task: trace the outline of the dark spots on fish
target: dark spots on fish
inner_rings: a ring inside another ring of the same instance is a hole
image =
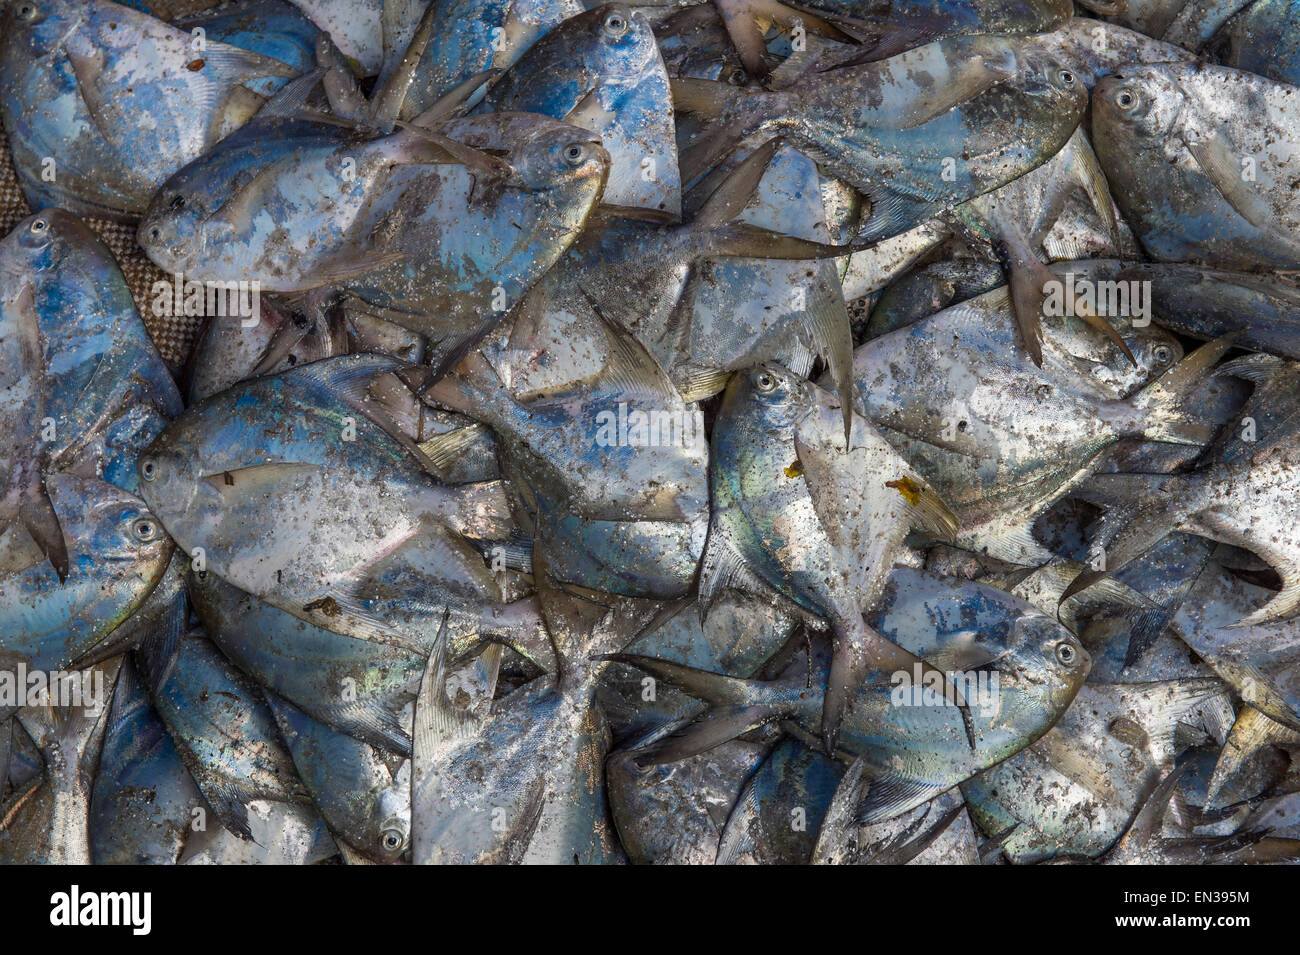
[[[202,69],[205,65],[205,61],[200,58],[191,61],[186,64],[186,67],[189,71],[196,72]]]
[[[327,617],[332,618],[337,616],[341,613],[341,609],[334,598],[328,596],[310,603],[304,606],[304,612],[318,611]]]

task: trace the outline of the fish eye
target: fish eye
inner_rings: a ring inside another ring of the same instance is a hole
[[[1153,358],[1157,364],[1164,365],[1168,364],[1172,358],[1172,353],[1169,347],[1165,345],[1158,345],[1153,350]]]
[[[132,526],[132,533],[137,540],[143,543],[147,543],[155,539],[158,535],[158,528],[156,523],[152,520],[146,518],[142,518],[135,521]]]
[[[381,845],[384,851],[390,853],[395,852],[403,848],[406,842],[406,836],[402,831],[396,828],[385,828],[381,834]]]
[[[1138,103],[1138,96],[1130,90],[1126,88],[1119,91],[1115,100],[1118,107],[1123,110],[1130,110],[1136,107]]]
[[[150,238],[156,241],[161,239],[162,235],[161,230],[156,224],[149,229],[149,234]]]
[[[29,230],[32,235],[39,236],[46,234],[49,229],[49,224],[44,218],[39,218],[32,221],[30,225]]]
[[[603,22],[602,27],[605,34],[613,38],[617,38],[622,36],[629,30],[629,22],[627,18],[620,13],[615,12],[608,15]]]
[[[1062,69],[1057,73],[1058,78],[1063,85],[1068,88],[1074,86],[1076,82],[1076,77],[1071,71]]]
[[[1063,666],[1070,666],[1077,660],[1077,654],[1073,646],[1069,643],[1062,643],[1057,645],[1055,653],[1057,659]]]
[[[37,13],[37,8],[35,4],[31,3],[23,3],[18,6],[16,12],[18,19],[23,20],[30,20],[34,19]]]
[[[763,371],[755,379],[756,386],[761,393],[770,393],[776,389],[779,383],[777,377],[769,372]]]
[[[146,458],[141,461],[140,466],[140,473],[142,478],[146,481],[152,482],[158,477],[158,468],[156,462],[151,458]]]
[[[208,570],[199,570],[194,572],[196,577],[200,582],[206,582],[208,575]]]
[[[577,167],[583,164],[587,157],[587,150],[585,146],[576,142],[565,147],[563,154],[564,159],[570,166]]]
[[[740,68],[735,68],[728,73],[726,80],[730,85],[740,87],[747,85],[750,80],[746,71]]]

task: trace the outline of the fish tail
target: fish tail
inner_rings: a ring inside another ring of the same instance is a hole
[[[1205,808],[1209,810],[1224,809],[1223,791],[1228,782],[1234,779],[1253,756],[1262,748],[1277,744],[1292,746],[1300,743],[1300,733],[1271,719],[1253,707],[1245,705],[1237,718],[1223,746],[1207,789]]]
[[[431,3],[421,17],[410,42],[402,56],[384,82],[372,101],[371,125],[382,131],[390,132],[400,116],[411,111],[407,103],[407,95],[415,79],[417,69],[430,40],[437,4]]]
[[[764,91],[743,89],[725,82],[690,78],[675,78],[670,82],[676,112],[693,114],[703,122],[692,144],[683,151],[679,161],[682,183],[690,183],[708,171],[735,148],[745,136],[757,129],[772,111],[771,100],[778,95]]]
[[[630,665],[699,700],[715,705],[742,705],[754,702],[761,684],[757,681],[733,677],[661,659],[633,654],[610,654],[605,659]]]
[[[1205,483],[1199,475],[1125,474],[1106,473],[1094,476],[1071,494],[1095,504],[1120,510],[1128,519],[1104,549],[1104,570],[1079,575],[1066,591],[1062,599],[1073,596],[1101,575],[1118,571],[1157,544],[1203,506],[1201,492]]]
[[[834,257],[848,253],[849,248],[809,240],[738,221],[761,182],[773,158],[782,145],[779,138],[774,138],[755,149],[729,173],[710,195],[693,220],[691,226],[705,241],[711,254],[723,256],[758,257],[774,259],[805,259]]]
[[[1131,399],[1130,405],[1137,413],[1125,436],[1142,436],[1150,440],[1204,447],[1214,436],[1216,429],[1212,423],[1187,412],[1183,406],[1190,394],[1202,383],[1216,363],[1232,348],[1237,335],[1233,333],[1202,345]]]
[[[51,776],[63,777],[81,771],[94,775],[93,763],[97,761],[110,708],[109,704],[122,659],[118,657],[78,673],[82,683],[82,705],[57,706],[50,700],[38,705],[23,707],[18,714],[18,720],[39,749]],[[95,692],[101,679],[104,690],[102,697],[90,699],[85,696],[88,690]]]

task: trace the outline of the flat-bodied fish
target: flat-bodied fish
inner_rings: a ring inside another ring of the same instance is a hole
[[[657,214],[670,222],[681,218],[681,189],[669,78],[649,24],[642,14],[618,2],[601,6],[565,21],[534,44],[490,90],[486,101],[493,110],[540,113],[592,131],[610,155],[612,161],[601,203],[637,214]]]
[[[251,118],[266,99],[256,88],[261,82],[279,86],[299,73],[293,66],[213,39],[200,42],[188,31],[109,0],[43,0],[39,3],[6,5],[0,66],[0,110],[24,194],[33,208],[56,206],[84,215],[132,221],[143,213],[156,188],[169,176]]]
[[[1291,185],[1300,171],[1300,96],[1295,87],[1241,71],[1220,67],[1173,64],[1127,67],[1099,82],[1093,95],[1093,141],[1122,212],[1151,258],[1163,261],[1197,261],[1220,268],[1255,270],[1296,267],[1300,262],[1300,204]]]
[[[1081,81],[1024,38],[962,37],[932,43],[884,60],[820,74],[777,92],[754,91],[702,80],[674,80],[674,98],[679,111],[702,113],[712,119],[682,160],[683,178],[688,181],[711,166],[741,138],[760,129],[785,138],[871,199],[871,211],[858,236],[864,241],[878,241],[903,233],[948,208],[997,188],[1042,164],[1065,144],[1081,119],[1088,97]]]
[[[917,659],[868,627],[861,615],[874,609],[909,528],[916,527],[947,538],[957,529],[951,512],[925,482],[862,417],[854,414],[848,442],[844,441],[844,411],[830,394],[770,363],[736,376],[727,390],[714,427],[710,473],[712,513],[699,590],[703,606],[724,587],[778,593],[798,607],[825,620],[835,634],[835,653],[826,690],[825,735],[830,750],[849,695],[870,667],[888,670],[910,667]]]

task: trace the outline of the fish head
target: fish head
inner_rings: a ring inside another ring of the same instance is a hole
[[[597,138],[587,130],[561,123],[538,123],[512,158],[518,180],[531,192],[553,192],[575,190],[584,194],[590,192],[595,200],[603,190],[612,160]]]
[[[137,463],[141,495],[154,512],[166,516],[169,530],[187,545],[192,535],[191,519],[200,505],[201,490],[210,487],[200,477],[196,455],[186,434],[189,415],[164,430],[139,457]],[[221,495],[214,489],[218,502]]]
[[[1127,376],[1135,380],[1130,384],[1137,386],[1147,383],[1162,374],[1184,357],[1184,349],[1176,336],[1164,329],[1152,324],[1144,328],[1135,328],[1132,335],[1126,338],[1137,363],[1137,369],[1127,368]]]
[[[411,835],[411,815],[409,787],[404,788],[396,784],[383,790],[375,802],[374,811],[375,831],[378,835],[377,854],[389,862],[396,862],[409,850]]]
[[[1078,125],[1088,104],[1088,94],[1084,76],[1079,75],[1073,67],[1061,58],[1030,46],[1022,55],[1021,67],[1015,81],[1022,93],[1043,104],[1053,118],[1064,125],[1068,124],[1071,131]]]
[[[52,273],[70,252],[78,247],[98,243],[94,233],[75,215],[56,208],[47,208],[21,221],[0,243],[0,275],[5,276],[7,286],[23,277]],[[2,293],[6,299],[10,296],[7,289]]]
[[[75,30],[83,20],[91,4],[74,0],[10,0],[0,15],[0,30],[11,50],[26,48],[30,55],[41,56],[62,47],[67,36]]]
[[[63,473],[47,476],[46,485],[50,499],[70,549],[70,556],[78,563],[87,563],[92,566],[105,561],[127,562],[137,567],[142,577],[157,579],[172,555],[173,543],[144,500],[97,479],[79,477]]]
[[[591,10],[568,21],[585,36],[582,55],[589,72],[606,78],[636,76],[657,56],[657,48],[652,29],[643,16],[623,3],[610,3]]]
[[[751,416],[760,421],[765,429],[779,431],[791,428],[807,410],[811,392],[807,382],[779,364],[768,362],[734,375],[724,395],[724,406],[730,413]]]
[[[1181,123],[1186,101],[1185,94],[1169,71],[1157,66],[1130,66],[1099,81],[1093,93],[1093,125],[1097,135],[1110,137],[1121,146],[1127,141],[1137,148],[1144,143],[1160,142],[1170,137]]]
[[[1047,688],[1048,702],[1054,710],[1062,710],[1071,702],[1091,670],[1092,658],[1076,635],[1057,621],[1041,613],[1027,613],[1015,619],[1008,640],[1008,651],[1001,669],[1012,671],[1018,679]]]
[[[205,247],[203,227],[207,217],[205,204],[187,185],[185,177],[188,170],[184,170],[170,180],[154,195],[137,230],[137,241],[150,259],[165,270],[184,273],[192,271],[198,258],[198,251]]]

